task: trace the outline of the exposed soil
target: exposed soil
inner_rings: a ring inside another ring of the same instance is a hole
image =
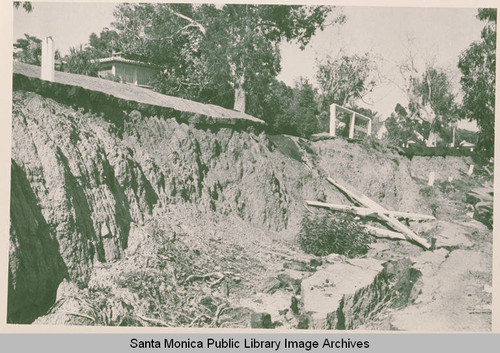
[[[12,221],[9,274],[9,323],[151,326],[191,327],[253,327],[444,331],[489,331],[491,327],[491,284],[492,230],[471,218],[465,195],[470,189],[490,182],[491,176],[466,175],[471,160],[466,157],[416,157],[411,160],[384,149],[340,139],[313,142],[289,136],[273,136],[242,129],[191,126],[165,117],[147,116],[136,111],[122,113],[120,125],[100,114],[78,110],[31,92],[15,91],[13,111]],[[363,258],[350,259],[340,255],[317,257],[303,253],[295,240],[305,211],[304,199],[350,204],[346,197],[324,180],[328,175],[373,199],[389,209],[435,215],[436,221],[408,223],[412,229],[427,240],[435,239],[435,248],[429,252],[407,241],[378,239]],[[434,187],[427,186],[428,171],[437,173]],[[258,313],[271,313],[271,323],[258,321]]]

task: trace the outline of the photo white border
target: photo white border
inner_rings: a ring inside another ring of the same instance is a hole
[[[271,333],[267,330],[245,329],[206,329],[142,327],[99,327],[77,326],[23,325],[6,324],[7,310],[8,265],[9,245],[10,172],[11,138],[12,79],[13,27],[13,8],[11,0],[0,2],[0,64],[0,136],[0,192],[1,197],[0,204],[0,333],[180,333]],[[303,1],[298,0],[280,1],[203,1],[195,0],[191,1],[177,0],[172,2],[195,3],[244,3],[327,5],[348,6],[399,7],[467,8],[500,8],[500,1],[496,0],[398,0],[343,0],[319,1],[315,0]],[[493,281],[492,324],[492,332],[500,333],[500,305],[498,296],[500,269],[500,246],[496,226],[500,220],[500,213],[496,206],[500,200],[500,195],[496,192],[500,182],[495,172],[494,177],[495,196],[494,201],[493,259],[492,267]],[[496,94],[496,117],[500,116],[500,94],[498,89],[500,66],[497,55],[496,80],[497,85]],[[274,329],[272,333],[331,333],[333,331],[319,330],[288,330]],[[498,165],[500,153],[499,134],[499,124],[495,126],[495,166]],[[404,333],[397,331],[357,331],[339,331],[344,333],[397,334]],[[123,1],[32,1],[36,8],[36,3],[45,2],[125,2]],[[130,0],[126,2],[148,2],[152,3],[169,1]],[[500,34],[497,18],[497,53]],[[410,333],[429,332],[423,330]]]

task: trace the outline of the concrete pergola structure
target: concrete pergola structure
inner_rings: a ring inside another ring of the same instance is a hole
[[[372,119],[366,116],[349,109],[334,103],[330,105],[330,124],[329,135],[333,137],[337,136],[336,135],[336,117],[337,111],[342,111],[351,115],[349,129],[349,137],[350,139],[354,138],[354,133],[355,129],[364,132],[368,136],[370,136],[372,132]],[[366,129],[360,126],[356,126],[356,118],[358,118],[367,121],[367,127]]]

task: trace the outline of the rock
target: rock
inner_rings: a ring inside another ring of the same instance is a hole
[[[483,292],[485,282],[491,280],[491,258],[481,251],[465,250],[458,249],[450,252],[449,256],[432,271],[426,272],[422,278],[421,293],[414,304],[392,314],[390,320],[392,327],[397,330],[409,331],[442,332],[470,331],[481,332],[489,332],[491,328],[491,313],[475,314],[468,314],[470,309],[478,306],[487,301],[491,302],[491,294]]]
[[[327,315],[338,310],[341,301],[345,295],[353,294],[358,290],[371,284],[382,269],[381,262],[374,260],[355,259],[348,261],[351,263],[337,263],[329,265],[302,281],[301,288],[303,308],[310,315],[309,327],[317,329],[325,329],[327,326]]]
[[[347,258],[345,255],[342,255],[333,253],[331,254],[330,254],[325,257],[325,261],[328,263],[346,262]]]
[[[278,289],[292,290],[290,291],[297,292],[300,288],[300,280],[294,279],[287,274],[282,273],[277,275],[276,277],[272,277],[265,280],[261,288],[262,292],[271,294],[275,293]]]
[[[282,286],[282,283],[278,278],[272,277],[264,281],[262,285],[260,290],[265,293],[273,294],[275,292]]]
[[[382,241],[378,241],[370,244],[370,254],[374,254],[375,255],[390,251],[391,247],[390,243]]]
[[[439,230],[435,236],[436,240],[436,248],[444,247],[445,248],[467,248],[472,246],[473,244],[468,238],[466,234],[469,234],[470,230],[465,227],[461,225],[456,223],[440,221],[438,226]]]
[[[283,268],[297,271],[310,272],[314,272],[316,268],[304,262],[298,261],[294,261],[292,262],[286,262],[283,264]]]
[[[63,299],[63,298],[72,296],[78,293],[79,290],[75,283],[71,282],[66,279],[64,279],[60,284],[57,290],[56,302],[57,301]]]
[[[302,282],[303,310],[309,314],[309,327],[316,329],[354,329],[363,323],[385,305],[389,305],[393,307],[402,307],[415,300],[419,292],[420,287],[417,283],[422,273],[412,267],[412,261],[405,259],[387,262],[382,265],[380,261],[365,259],[354,259],[344,263],[339,263],[328,266]]]
[[[251,328],[263,328],[268,329],[273,327],[271,319],[271,315],[267,313],[253,313],[251,316]]]
[[[285,310],[289,311],[291,307],[293,294],[289,292],[285,292],[280,290],[271,295],[263,293],[258,293],[251,297],[246,298],[242,298],[239,302],[237,306],[244,307],[250,309],[255,312],[261,312],[267,313],[276,320],[277,318],[281,317],[280,312],[283,312]]]

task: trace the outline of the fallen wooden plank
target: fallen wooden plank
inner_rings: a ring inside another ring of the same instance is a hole
[[[326,208],[335,210],[351,212],[361,216],[376,216],[378,213],[368,208],[344,205],[339,205],[326,203],[315,201],[311,201],[305,200],[306,204],[310,206]]]
[[[360,207],[345,205],[334,204],[315,201],[310,201],[306,200],[307,205],[311,206],[320,207],[336,210],[343,211],[351,212],[361,216],[376,216],[377,212],[369,208]],[[399,218],[406,218],[416,220],[435,220],[435,217],[428,215],[387,210],[384,214],[393,216]]]
[[[367,225],[364,225],[365,229],[373,233],[376,237],[381,238],[388,238],[393,239],[406,240],[406,237],[401,233],[396,232],[371,226]]]
[[[346,193],[351,197],[364,206],[370,208],[378,212],[378,217],[388,223],[392,227],[396,230],[402,233],[409,239],[419,244],[426,249],[432,248],[427,240],[419,236],[415,233],[409,228],[400,222],[393,216],[383,214],[388,211],[383,207],[363,194],[352,191],[346,188],[339,184],[334,180],[328,176],[327,180],[333,185],[339,189]]]

